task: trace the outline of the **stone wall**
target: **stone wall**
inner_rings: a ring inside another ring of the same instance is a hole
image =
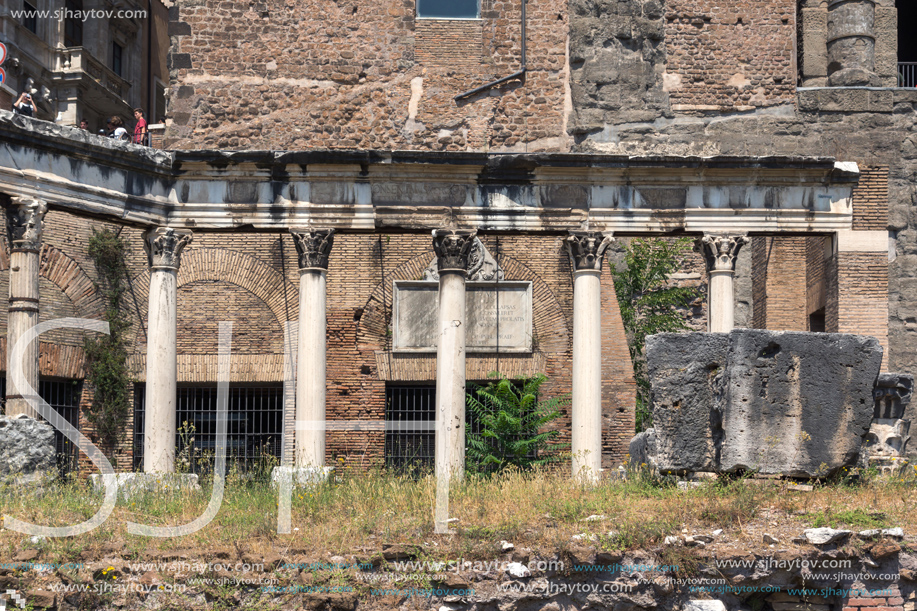
[[[306,1],[279,4],[261,0],[244,6],[222,0],[178,4],[170,9],[171,57],[170,125],[165,145],[175,148],[265,149],[346,148],[458,150],[556,150],[564,138],[567,13],[566,0],[533,0],[527,3],[528,63],[524,86],[517,81],[457,103],[453,97],[521,69],[521,13],[519,1],[483,0],[480,21],[415,20],[414,2],[357,0],[341,4]]]

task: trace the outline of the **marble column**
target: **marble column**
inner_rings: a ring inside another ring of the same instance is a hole
[[[433,246],[437,259],[439,279],[438,305],[439,309],[437,345],[436,394],[436,428],[435,447],[437,477],[446,482],[453,478],[461,480],[464,476],[465,458],[465,381],[466,339],[465,284],[469,261],[475,238],[475,231],[440,230],[433,233]]]
[[[708,332],[729,333],[734,327],[734,281],[736,260],[741,247],[750,241],[746,235],[706,235],[698,240],[697,247],[704,255],[708,274]]]
[[[9,293],[7,345],[7,370],[10,374],[6,390],[6,416],[22,414],[38,419],[38,415],[20,389],[27,383],[37,392],[39,385],[39,344],[37,340],[30,343],[25,352],[21,375],[13,378],[10,364],[12,351],[18,340],[30,329],[39,322],[39,284],[40,254],[43,219],[47,211],[47,203],[41,200],[24,197],[13,197],[6,212],[10,253]]]
[[[144,236],[144,247],[147,253],[151,271],[149,298],[147,335],[145,411],[144,434],[144,473],[173,473],[177,427],[176,417],[177,371],[177,275],[181,259],[181,252],[192,239],[191,231],[167,227],[158,227],[145,231]]]
[[[296,370],[296,405],[295,468],[322,469],[325,463],[326,434],[324,428],[326,416],[326,279],[329,257],[333,242],[334,230],[291,230],[298,255],[300,273],[298,351]]]
[[[575,478],[588,482],[598,481],[601,471],[602,400],[601,375],[602,356],[601,345],[601,268],[605,253],[613,239],[600,233],[590,232],[571,232],[565,241],[574,273],[572,403],[572,473]]]

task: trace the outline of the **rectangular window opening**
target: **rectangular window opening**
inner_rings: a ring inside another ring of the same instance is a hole
[[[82,0],[66,0],[65,5],[66,12],[65,15],[65,47],[77,47],[82,46],[83,40]]]
[[[123,66],[122,62],[123,58],[123,47],[116,42],[112,42],[112,59],[111,68],[118,76],[123,77],[122,70]]]
[[[417,17],[422,18],[445,19],[477,19],[480,15],[480,9],[479,0],[417,0]]]
[[[23,1],[23,10],[22,25],[32,33],[37,35],[37,8],[29,2]]]

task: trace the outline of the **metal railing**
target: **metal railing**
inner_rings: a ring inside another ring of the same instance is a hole
[[[911,88],[917,87],[917,62],[898,62],[898,87]]]

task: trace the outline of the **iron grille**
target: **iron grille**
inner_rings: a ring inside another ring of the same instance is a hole
[[[386,466],[397,469],[419,469],[432,468],[435,463],[435,433],[434,429],[413,431],[407,430],[390,430],[396,427],[387,427],[385,447]],[[388,385],[387,389],[386,406],[386,423],[394,423],[410,421],[435,423],[436,395],[435,386]],[[466,409],[466,429],[473,433],[481,433],[480,423],[473,411]],[[470,391],[479,386],[484,386],[486,382],[477,383],[469,382],[467,386]]]
[[[79,427],[79,410],[82,388],[82,382],[78,380],[62,379],[39,380],[39,396],[60,414],[68,423],[77,428]],[[68,439],[59,430],[55,429],[55,446],[57,457],[57,464],[60,475],[66,477],[77,468],[78,457],[75,445]],[[0,396],[6,398],[6,377],[0,377]]]
[[[386,466],[397,469],[434,467],[435,459],[435,430],[419,430],[415,431],[393,430],[387,425],[385,441]],[[393,423],[410,421],[419,422],[435,422],[436,390],[434,386],[416,386],[388,385],[387,390],[385,420]]]
[[[279,384],[267,386],[246,386],[230,387],[227,430],[227,461],[233,461],[242,470],[248,470],[267,457],[280,458],[282,437],[283,387]],[[184,454],[191,460],[190,469],[197,474],[207,469],[216,446],[217,387],[189,386],[177,388],[177,424],[179,431],[176,437],[176,452],[182,453],[189,441],[191,446]],[[143,466],[145,405],[145,384],[137,383],[134,390],[134,470],[141,470]]]
[[[898,87],[913,88],[917,87],[917,62],[898,62]]]

